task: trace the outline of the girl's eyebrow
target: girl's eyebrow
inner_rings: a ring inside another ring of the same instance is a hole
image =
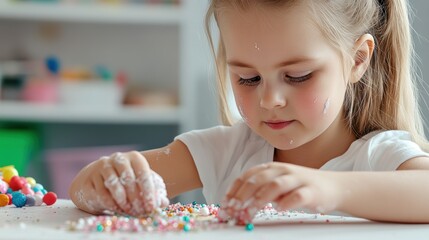
[[[281,67],[285,66],[292,65],[305,62],[316,62],[317,60],[318,59],[307,57],[298,57],[300,58],[296,58],[284,61],[276,65],[276,67]],[[247,68],[255,68],[250,64],[249,64],[235,60],[228,60],[227,63],[227,65],[231,66]]]

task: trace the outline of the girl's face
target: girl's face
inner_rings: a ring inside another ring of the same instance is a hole
[[[304,6],[294,6],[285,11],[285,9],[253,8],[243,11],[233,11],[225,10],[217,17],[222,39],[225,46],[227,63],[233,91],[238,108],[242,117],[251,129],[264,138],[275,147],[282,150],[292,149],[311,141],[330,128],[335,135],[335,130],[344,129],[344,123],[341,119],[342,107],[347,81],[344,76],[340,54],[325,40],[320,31],[311,21],[309,15]]]

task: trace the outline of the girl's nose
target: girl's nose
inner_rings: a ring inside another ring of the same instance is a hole
[[[272,86],[263,86],[263,88],[261,92],[260,101],[260,105],[261,107],[266,109],[281,108],[286,106],[287,102],[285,97],[284,90],[279,86],[274,86],[276,85]]]

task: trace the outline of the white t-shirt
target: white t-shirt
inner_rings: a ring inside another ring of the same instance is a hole
[[[188,148],[195,162],[203,187],[203,193],[207,203],[219,203],[224,197],[229,187],[237,177],[250,168],[260,164],[272,162],[274,154],[274,147],[265,140],[253,132],[242,120],[231,126],[219,126],[203,130],[196,130],[179,135],[175,139],[183,142]],[[405,161],[415,157],[424,156],[429,156],[429,154],[423,151],[416,143],[412,141],[409,133],[404,131],[393,130],[389,131],[376,131],[368,134],[352,143],[348,150],[342,155],[331,160],[324,164],[320,169],[334,171],[391,171],[395,170]]]

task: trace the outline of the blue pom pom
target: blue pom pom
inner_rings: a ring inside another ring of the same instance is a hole
[[[12,196],[12,202],[16,207],[20,208],[24,206],[25,206],[27,199],[25,195],[19,192],[14,192]]]
[[[35,193],[41,191],[41,190],[38,186],[34,186],[32,189]]]

